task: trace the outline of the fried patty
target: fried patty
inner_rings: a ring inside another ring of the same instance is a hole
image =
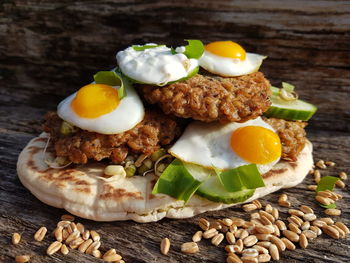
[[[306,133],[304,129],[307,123],[303,122],[291,121],[287,121],[282,119],[270,118],[262,118],[274,128],[280,138],[282,146],[282,159],[289,161],[296,161],[298,155],[304,147],[306,142]]]
[[[191,118],[205,122],[220,121],[221,123],[234,122],[243,122],[257,117],[267,110],[271,103],[269,97],[271,94],[269,82],[260,71],[252,74],[236,77],[222,77],[214,75],[204,75],[198,74],[184,81],[177,82],[163,87],[147,85],[140,85],[138,89],[147,102],[153,104],[158,104],[166,114],[171,114],[183,118]]]
[[[161,146],[165,146],[171,143],[175,139],[180,136],[182,130],[179,124],[175,117],[168,116],[159,111],[153,110],[146,110],[144,119],[132,129],[120,134],[108,135],[91,132],[79,129],[72,134],[64,135],[60,133],[60,128],[63,120],[54,112],[47,113],[45,117],[46,121],[43,126],[45,132],[49,133],[54,144],[55,151],[57,156],[67,157],[72,163],[83,164],[87,163],[89,159],[93,159],[99,161],[105,158],[109,158],[112,161],[120,163],[125,159],[129,151],[135,153],[143,153],[148,155],[158,150]]]

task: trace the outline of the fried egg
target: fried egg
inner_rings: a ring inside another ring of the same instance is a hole
[[[279,136],[275,132],[271,126],[258,117],[258,118],[242,123],[233,123],[225,124],[213,123],[193,122],[188,126],[183,134],[169,150],[169,153],[182,161],[199,165],[208,168],[216,168],[222,170],[228,170],[252,163],[257,164],[260,173],[265,173],[271,169],[280,159],[282,148]]]
[[[239,76],[249,74],[258,71],[263,61],[266,57],[264,56],[252,53],[248,53],[238,44],[234,42],[230,41],[218,41],[210,43],[205,46],[205,50],[203,54],[199,60],[199,65],[209,72],[223,76],[229,77],[230,76]]]
[[[165,85],[170,82],[176,81],[186,77],[196,70],[198,70],[198,60],[192,58],[190,59],[185,55],[181,53],[177,53],[173,54],[172,50],[164,45],[157,46],[156,44],[146,44],[145,46],[152,48],[143,49],[144,46],[133,46],[118,52],[116,57],[119,67],[123,74],[136,81],[141,83],[158,85],[160,86]]]
[[[133,88],[124,81],[124,85],[127,95],[121,100],[118,98],[117,86],[112,86],[101,84],[90,84],[83,87],[78,91],[71,95],[61,102],[58,106],[57,112],[60,118],[73,125],[80,128],[91,132],[95,132],[103,134],[116,134],[124,132],[131,129],[144,119],[144,107],[140,98]]]

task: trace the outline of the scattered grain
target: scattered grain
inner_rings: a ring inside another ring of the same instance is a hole
[[[306,235],[302,233],[300,236],[299,243],[300,246],[305,249],[308,245],[308,241]]]
[[[48,247],[46,252],[47,252],[48,255],[51,255],[55,253],[59,250],[61,249],[62,243],[58,241],[53,242],[49,247]]]
[[[284,237],[282,238],[281,239],[284,244],[285,244],[286,248],[286,249],[291,250],[295,250],[296,248],[296,246],[288,239]]]
[[[181,245],[181,251],[185,253],[191,254],[196,253],[199,251],[199,247],[198,247],[197,243],[193,242],[186,242]]]
[[[60,251],[63,255],[67,255],[69,252],[69,250],[65,244],[63,244],[60,249]]]
[[[13,233],[12,238],[12,244],[16,245],[20,242],[21,238],[21,235],[18,233]]]
[[[229,218],[224,218],[222,221],[222,223],[226,226],[230,227],[233,223],[233,221]]]
[[[238,256],[233,253],[229,253],[231,254],[227,257],[226,262],[229,263],[243,263],[243,262]]]
[[[294,233],[301,234],[301,231],[298,226],[294,223],[289,223],[288,225],[288,229],[294,232]]]
[[[258,259],[255,257],[248,256],[244,256],[242,258],[241,256],[241,260],[244,262],[242,263],[258,263]]]
[[[16,263],[25,263],[30,261],[30,256],[28,255],[18,255],[20,256],[16,256],[15,259]]]
[[[85,253],[85,252],[89,246],[93,243],[93,240],[91,239],[87,239],[89,240],[84,241],[78,248],[79,251],[83,253]]]
[[[321,174],[319,170],[315,170],[314,175],[313,173],[314,177],[314,181],[318,184],[321,178]]]
[[[261,209],[262,207],[262,205],[260,201],[259,200],[255,200],[251,202],[254,204],[255,204],[258,209]]]
[[[70,235],[67,229],[63,229],[62,232],[62,239],[65,240],[66,240],[69,235]]]
[[[316,233],[318,236],[322,234],[322,230],[317,226],[310,226],[310,230]]]
[[[83,224],[79,223],[76,224],[76,225],[79,232],[82,234],[85,232],[85,228]]]
[[[101,251],[97,249],[98,250],[94,250],[93,249],[92,254],[95,258],[101,258],[102,256],[102,255]],[[121,263],[122,260],[119,260],[118,263]]]
[[[251,248],[253,248],[257,250],[259,254],[267,254],[269,253],[267,249],[264,247],[259,245],[255,245]]]
[[[225,236],[221,233],[218,234],[217,234],[211,239],[211,243],[216,246],[217,246],[223,241],[224,237]]]
[[[301,232],[303,233],[301,234],[303,234],[309,239],[313,239],[317,237],[317,233],[311,230],[305,230]]]
[[[283,241],[279,238],[273,235],[270,236],[270,241],[277,246],[278,250],[281,252],[285,250],[286,248],[286,246]]]
[[[54,235],[57,241],[62,242],[63,240],[63,236],[62,234],[63,228],[62,226],[58,226],[54,231]]]
[[[279,204],[279,205],[283,207],[291,207],[291,203],[288,201],[281,201],[277,203]]]
[[[272,234],[255,234],[255,236],[256,236],[258,240],[263,241],[268,241],[271,235]]]
[[[337,209],[328,209],[324,210],[325,214],[332,216],[337,216],[341,215],[341,210]]]
[[[240,227],[244,225],[245,221],[246,220],[236,217],[232,217],[234,218],[231,218],[233,224],[237,226],[238,227]]]
[[[325,164],[324,160],[320,160],[316,162],[316,166],[321,169],[326,169],[327,167]]]
[[[70,244],[70,242],[71,242],[79,237],[80,237],[80,233],[77,229],[76,231],[72,232],[67,238],[65,241],[66,244]]]
[[[81,237],[77,237],[79,238],[75,239],[69,243],[69,247],[73,249],[74,249],[78,248],[81,244],[85,242]]]
[[[328,225],[333,225],[334,224],[334,220],[329,217],[325,217],[327,218],[320,218],[320,220],[324,222]]]
[[[283,235],[291,241],[294,242],[298,242],[299,240],[299,235],[292,231],[288,230],[283,230]]]
[[[317,189],[317,185],[309,185],[307,186],[308,190],[315,191]]]
[[[209,229],[210,225],[209,221],[208,221],[204,218],[200,218],[198,222],[199,227],[203,230],[206,231]]]
[[[251,203],[247,204],[246,204],[242,206],[242,208],[245,212],[249,212],[257,209],[258,208],[255,204]]]
[[[279,252],[277,246],[275,244],[271,244],[270,248],[269,246],[269,251],[271,256],[273,260],[279,260],[280,258],[279,256]]]
[[[243,243],[246,247],[250,247],[256,244],[258,241],[257,237],[255,235],[252,235],[248,236],[243,239]]]
[[[92,243],[91,244],[86,250],[85,253],[87,254],[91,254],[92,252],[93,251],[99,249],[100,245],[101,245],[100,241],[95,241]]]
[[[326,161],[325,164],[330,167],[333,167],[337,164],[334,162],[330,161]]]
[[[91,237],[93,240],[94,241],[100,241],[100,236],[95,230],[91,230],[90,233]]]
[[[336,180],[336,186],[340,188],[345,188],[345,184],[342,180],[338,180],[337,182]]]
[[[279,237],[280,235],[280,230],[277,225],[273,225],[274,229],[275,227],[274,235]]]
[[[279,218],[279,213],[278,209],[274,207],[275,208],[273,208],[271,213],[276,220]]]
[[[347,180],[347,174],[346,173],[342,171],[342,172],[339,173],[339,177],[343,180]]]
[[[269,234],[274,233],[275,229],[272,225],[264,225],[266,226],[261,225],[257,225],[255,228],[258,233],[263,234]]]
[[[231,232],[227,232],[226,235],[226,239],[228,243],[232,245],[235,244],[236,240],[234,234]]]
[[[295,215],[301,217],[304,215],[304,212],[301,211],[296,209],[288,209],[288,213],[291,215]]]
[[[214,228],[212,228],[208,230],[203,233],[203,238],[208,239],[212,238],[213,237],[217,234],[218,234],[218,231]]]
[[[272,243],[268,241],[260,241],[255,244],[261,246],[265,248],[269,248]]]
[[[90,236],[90,231],[89,230],[85,230],[83,234],[82,233],[82,237],[84,240],[88,240]]]
[[[303,215],[303,219],[306,221],[313,221],[317,219],[315,218],[317,218],[315,214],[311,213],[308,213]]]
[[[306,205],[302,205],[301,204],[300,209],[304,214],[314,213],[313,209]]]
[[[235,252],[240,251],[239,252],[239,253],[243,250],[244,244],[243,246],[243,241],[244,240],[241,239],[237,240],[236,244],[237,248],[238,246],[237,251],[235,250]],[[235,247],[233,248],[235,249]]]
[[[327,225],[323,227],[322,228],[323,232],[327,234],[329,236],[336,239],[339,239],[340,235],[339,236],[339,231],[335,228],[331,226]]]
[[[339,221],[334,224],[337,226],[345,232],[345,234],[349,234],[350,232],[349,228],[343,223]]]
[[[62,226],[63,228],[67,227],[72,223],[70,221],[62,220],[64,221],[60,221],[57,223],[57,227]]]
[[[280,230],[281,231],[288,229],[287,228],[285,224],[282,220],[277,220],[275,223],[278,227]]]
[[[34,235],[34,239],[37,241],[42,241],[44,238],[47,232],[47,228],[45,227],[41,227],[41,229],[40,227]]]
[[[198,242],[201,241],[203,233],[202,231],[197,231],[192,237],[192,241],[194,242]]]
[[[73,222],[72,222],[67,226],[67,230],[69,234],[74,233],[72,232],[78,231],[76,224]]]
[[[116,253],[112,254],[106,255],[102,255],[104,256],[102,257],[104,261],[109,262],[114,262],[122,259],[121,255],[120,255]]]
[[[297,227],[301,227],[301,226],[303,222],[304,221],[297,216],[293,215],[287,218],[288,222],[292,223],[296,223],[295,224],[299,226]]]
[[[258,257],[258,262],[269,262],[271,260],[271,256],[268,254],[260,254]]]
[[[310,223],[314,226],[321,227],[321,228],[325,226],[326,224],[327,226],[327,223],[321,220],[315,220]]]
[[[345,232],[340,228],[336,225],[332,225],[332,227],[336,229],[339,233],[339,237],[341,238],[345,238],[346,236]]]
[[[265,216],[271,223],[275,222],[275,220],[274,216],[273,216],[269,213],[265,211],[261,210],[259,212],[260,216]]]

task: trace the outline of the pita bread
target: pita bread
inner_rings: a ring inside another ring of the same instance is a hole
[[[128,177],[124,179],[107,178],[103,177],[104,165],[100,163],[94,163],[87,165],[74,166],[62,169],[53,169],[47,166],[43,157],[43,152],[48,136],[45,132],[38,137],[32,139],[20,154],[17,165],[18,176],[25,187],[29,189],[39,200],[54,207],[63,208],[73,214],[81,217],[98,221],[131,220],[139,222],[152,222],[157,221],[165,217],[170,218],[188,218],[204,212],[226,208],[238,204],[225,204],[213,202],[195,195],[186,204],[169,196],[161,194],[155,195],[151,193],[157,177],[152,174],[141,176]],[[308,141],[295,163],[282,161],[275,165],[272,170],[263,175],[266,187],[258,188],[253,196],[245,201],[248,202],[283,188],[293,187],[301,182],[313,166],[312,153],[312,144]]]

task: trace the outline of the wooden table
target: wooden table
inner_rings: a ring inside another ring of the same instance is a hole
[[[273,85],[279,85],[282,80],[295,84],[301,97],[317,105],[319,109],[307,128],[308,136],[313,143],[315,160],[322,159],[335,161],[337,166],[321,174],[337,175],[341,170],[349,173],[350,161],[350,5],[349,1],[300,1],[280,1],[276,0],[258,1],[140,1],[72,1],[7,0],[0,3],[0,176],[0,262],[12,262],[15,255],[32,254],[32,262],[101,262],[95,258],[74,251],[65,256],[58,254],[49,257],[44,254],[52,236],[41,243],[34,241],[32,236],[40,226],[45,225],[51,231],[64,211],[47,206],[36,199],[19,181],[16,175],[16,162],[18,154],[28,141],[39,133],[43,116],[47,110],[54,110],[60,100],[91,80],[92,74],[99,70],[115,67],[115,51],[132,44],[152,42],[176,45],[183,43],[183,39],[200,39],[206,42],[230,38],[240,43],[249,51],[267,55],[262,70]],[[121,253],[127,262],[225,262],[223,244],[216,248],[207,241],[200,242],[200,253],[193,255],[185,255],[180,252],[181,243],[191,240],[191,236],[197,229],[198,217],[184,220],[163,220],[157,223],[141,224],[130,222],[99,223],[78,219],[89,228],[98,230],[102,236],[103,249],[114,247]],[[323,235],[310,243],[309,248],[283,253],[282,262],[345,262],[350,260],[350,238],[335,240]],[[293,205],[307,204],[316,210],[319,216],[324,216],[321,208],[317,207],[311,191],[306,190],[306,186],[312,183],[312,178],[308,177],[305,182],[295,188],[283,191],[289,195]],[[212,219],[228,216],[247,216],[239,207],[216,212],[207,213],[200,216]],[[341,191],[345,198],[338,203],[343,212],[341,219],[350,226],[349,187]],[[172,245],[169,257],[159,254],[159,243],[163,237],[170,237]],[[11,233],[16,231],[22,233],[24,242],[17,246],[11,245]],[[262,199],[275,205],[281,191]]]

